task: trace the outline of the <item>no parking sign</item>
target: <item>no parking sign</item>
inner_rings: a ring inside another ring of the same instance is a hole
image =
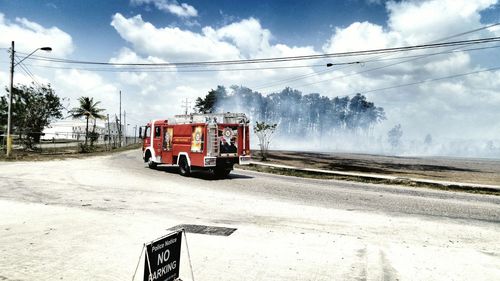
[[[144,271],[144,281],[172,281],[179,277],[180,256],[181,250],[182,230],[180,230],[150,243],[146,245],[146,249]]]

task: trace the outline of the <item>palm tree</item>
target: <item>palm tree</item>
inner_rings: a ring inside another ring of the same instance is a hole
[[[80,104],[79,107],[74,108],[69,111],[71,118],[78,119],[84,117],[86,118],[86,128],[85,141],[85,145],[87,145],[88,136],[89,118],[99,119],[103,119],[106,117],[100,113],[104,111],[104,109],[98,108],[100,101],[94,102],[92,97],[80,97],[78,100]]]

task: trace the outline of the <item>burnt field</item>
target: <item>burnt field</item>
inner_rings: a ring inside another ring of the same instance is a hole
[[[444,157],[406,157],[347,153],[329,153],[286,151],[270,151],[267,163],[287,165],[298,167],[322,169],[349,172],[355,172],[416,178],[445,181],[449,181],[481,184],[500,185],[500,160],[488,159],[476,159]],[[254,159],[259,160],[258,155],[254,155]]]

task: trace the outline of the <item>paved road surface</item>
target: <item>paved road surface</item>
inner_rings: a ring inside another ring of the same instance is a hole
[[[138,150],[109,156],[60,161],[0,163],[0,280],[125,280],[130,280],[138,260],[142,244],[166,233],[167,228],[180,224],[198,224],[238,228],[229,237],[187,234],[196,280],[496,280],[500,279],[500,197],[388,186],[294,178],[237,170],[227,180],[214,180],[206,173],[199,173],[191,178],[180,177],[173,168],[148,169],[142,162]],[[181,265],[181,276],[185,281],[190,279],[184,247]],[[142,259],[138,279],[142,276]]]

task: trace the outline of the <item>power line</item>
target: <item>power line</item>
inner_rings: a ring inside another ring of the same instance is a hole
[[[280,83],[268,83],[261,86],[257,86],[256,90],[261,89],[263,89],[282,84],[281,82],[295,81],[304,79],[313,76],[319,75],[325,72],[343,69],[344,67],[343,68],[331,69],[326,69],[322,71],[316,73],[312,73],[307,75],[302,75],[295,77],[278,81]],[[451,39],[452,38],[458,37],[476,32],[493,27],[499,25],[500,25],[500,23],[496,23],[488,25],[482,27],[471,30],[456,34],[429,42],[428,44],[436,43]],[[393,54],[385,54],[387,55],[377,56],[370,60],[363,63],[365,63],[374,61],[384,57],[390,56]]]
[[[267,63],[286,62],[319,59],[338,57],[362,56],[376,54],[382,54],[421,50],[447,47],[473,45],[500,41],[500,37],[490,37],[488,38],[474,39],[440,43],[436,43],[419,45],[400,47],[345,52],[331,53],[313,55],[293,56],[255,59],[235,60],[205,61],[185,62],[163,63],[114,63],[108,62],[86,61],[71,60],[58,58],[53,58],[41,56],[32,56],[28,59],[35,60],[57,62],[71,64],[102,65],[125,66],[169,66],[216,65],[231,65],[238,64],[261,63]]]
[[[288,66],[265,67],[245,68],[220,68],[176,70],[173,70],[169,68],[153,67],[135,67],[125,68],[121,67],[117,68],[93,67],[89,68],[83,67],[67,67],[50,65],[32,64],[25,64],[26,65],[39,68],[60,69],[64,69],[69,70],[73,69],[78,70],[96,72],[138,72],[161,73],[186,73],[209,72],[241,71],[271,70],[278,69],[284,69],[307,68],[320,67],[324,68],[327,64],[315,64],[310,65]],[[345,66],[340,68],[336,68],[333,70],[339,70],[354,65],[364,65],[368,63],[395,60],[399,60],[407,58],[420,58],[442,54],[448,54],[456,52],[472,51],[496,48],[500,47],[500,45],[496,45],[494,46],[475,48],[452,50],[428,54],[404,56],[400,57],[374,59],[366,61],[354,61],[335,63],[331,63],[332,66]],[[280,81],[291,81],[301,77],[307,77],[316,75],[328,71],[332,71],[329,69],[325,69],[320,71],[299,76],[271,82],[256,87],[256,89],[267,88],[267,85],[281,84]]]
[[[418,81],[405,84],[396,85],[387,87],[358,92],[358,93],[363,94],[380,91],[392,89],[409,86],[426,83],[434,82],[443,80],[456,78],[485,72],[489,72],[497,70],[500,70],[500,67],[496,67],[492,68],[481,70],[464,73],[447,76],[442,77],[423,80]],[[356,92],[355,94],[346,95],[344,96],[349,96],[357,94]]]
[[[321,83],[331,81],[334,79],[339,79],[347,77],[361,74],[383,69],[404,63],[424,58],[429,58],[427,57],[433,56],[451,53],[469,51],[474,51],[487,49],[496,48],[500,47],[499,45],[494,46],[477,48],[473,48],[460,50],[451,50],[443,52],[427,54],[420,55],[414,56],[410,56],[410,59],[397,62],[385,65],[351,73],[325,79],[296,86],[297,88],[304,87]],[[255,90],[261,90],[262,88]],[[400,58],[405,58],[404,56]],[[269,87],[264,87],[265,89]]]
[[[285,57],[264,58],[256,59],[234,60],[209,61],[162,63],[117,63],[90,61],[82,61],[33,55],[28,59],[56,62],[78,64],[114,65],[115,66],[186,66],[215,65],[240,64],[252,63],[271,62],[277,62],[301,60],[315,59],[337,57],[375,54],[380,53],[387,53],[432,48],[437,48],[449,46],[476,44],[499,41],[500,37],[495,37],[439,43],[434,43],[461,36],[500,25],[500,23],[495,23],[490,25],[471,30],[434,41],[428,44],[400,47],[346,52],[320,54],[316,55],[291,56]],[[23,54],[21,51],[17,53]],[[6,48],[0,48],[1,49],[8,49]]]
[[[319,75],[323,73],[331,71],[331,69],[327,68],[324,69],[319,71],[301,75],[276,81],[265,83],[254,87],[255,90],[258,90],[267,88],[285,83],[290,81],[294,81],[303,79],[314,76]],[[344,67],[336,68],[336,70],[345,69],[343,68],[349,67],[355,64],[359,64],[361,62],[351,62],[353,63],[346,64]],[[326,64],[323,64],[323,67],[326,67]],[[334,65],[341,65],[338,63]]]
[[[25,74],[27,74],[38,87],[42,88],[41,84],[39,83],[32,72],[25,66],[23,62],[20,61],[18,56],[16,54],[15,56],[15,60],[21,68]]]
[[[86,71],[117,72],[156,72],[165,73],[202,72],[213,72],[236,71],[266,70],[281,69],[306,68],[317,67],[324,67],[325,64],[308,65],[290,66],[261,67],[251,68],[236,68],[214,69],[199,69],[177,70],[169,68],[153,67],[142,68],[138,67],[126,68],[118,67],[120,68],[101,68],[99,67],[95,68],[73,67],[66,67],[46,65],[34,64],[28,64],[28,65],[36,67],[58,69],[73,69]],[[344,63],[347,64],[352,64],[350,63]]]
[[[458,37],[469,34],[473,33],[493,27],[500,25],[500,21],[499,23],[495,23],[478,28],[460,33],[453,35],[452,35],[448,37],[442,38],[436,41],[437,42],[448,40],[452,38]]]

